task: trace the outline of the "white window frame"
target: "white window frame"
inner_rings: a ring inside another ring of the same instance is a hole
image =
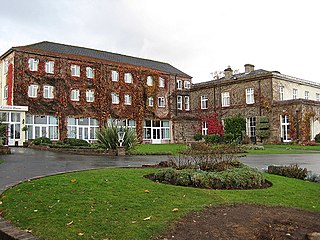
[[[150,140],[153,142],[161,143],[161,140],[170,140],[170,132],[171,126],[170,128],[171,122],[168,120],[159,120],[161,121],[155,120],[146,120],[144,121],[143,132],[143,140]]]
[[[191,85],[190,81],[186,80],[184,82],[184,88],[186,89],[190,89]]]
[[[8,72],[9,65],[9,61],[7,60],[5,61],[4,62],[4,74],[6,75]]]
[[[6,99],[8,98],[8,85],[5,85],[4,88],[3,98]]]
[[[159,86],[160,88],[164,88],[165,86],[165,79],[161,77],[159,77]]]
[[[47,61],[45,64],[45,72],[50,74],[54,74],[54,61]]]
[[[73,89],[72,88],[70,97],[71,101],[79,101],[80,99],[80,90],[78,89]]]
[[[52,140],[57,140],[59,139],[58,118],[59,117],[53,116],[38,116],[26,114],[26,124],[27,128],[26,137],[28,139],[34,139],[40,137],[47,137],[51,139]],[[36,118],[40,118],[44,120],[43,123],[36,123]]]
[[[184,96],[184,107],[185,111],[189,111],[190,109],[190,97],[188,96]]]
[[[86,102],[94,102],[94,90],[89,89],[87,90],[86,91]]]
[[[124,75],[124,79],[125,83],[132,83],[133,82],[133,78],[131,73],[125,73]]]
[[[147,85],[149,86],[153,86],[153,77],[151,76],[147,76]]]
[[[76,119],[72,117],[68,117],[67,123],[68,134],[68,138],[72,138],[81,139],[91,142],[97,140],[96,133],[99,128],[99,124],[97,119],[91,118],[82,118]],[[83,124],[84,121],[88,122],[86,123],[88,124]]]
[[[86,67],[86,77],[90,79],[93,79],[94,77],[94,73],[95,73],[93,68],[91,67]]]
[[[32,71],[38,71],[38,68],[39,60],[34,58],[29,58],[28,62],[29,70]]]
[[[70,68],[71,70],[71,76],[80,77],[80,66],[78,65],[72,64]]]
[[[53,99],[54,97],[54,93],[53,95],[54,90],[54,86],[48,85],[44,85],[43,88],[43,97],[47,99]]]
[[[166,107],[165,98],[166,97],[158,97],[158,107],[163,108],[165,108]]]
[[[148,100],[148,105],[149,107],[153,107],[153,97],[149,97]]]
[[[246,91],[246,104],[254,104],[254,88],[247,88]]]
[[[206,95],[202,95],[204,96],[201,96],[201,109],[208,109],[208,97]]]
[[[279,100],[282,101],[284,100],[284,86],[281,85],[279,88]]]
[[[298,89],[293,89],[293,99],[297,99],[298,93]]]
[[[28,96],[32,98],[37,98],[37,93],[39,86],[35,84],[31,84],[33,85],[29,85],[28,88]]]
[[[248,137],[256,137],[256,117],[250,117],[246,118],[246,133]]]
[[[182,88],[182,80],[177,80],[176,82],[176,86],[178,90],[181,90]]]
[[[309,98],[309,91],[305,91],[305,99],[308,100]]]
[[[177,97],[177,108],[178,110],[182,110],[182,97],[183,96],[179,95]]]
[[[284,143],[285,142],[291,142],[290,135],[290,127],[289,116],[287,115],[280,115],[280,123],[281,133],[281,137]]]
[[[111,93],[112,103],[113,104],[119,104],[120,100],[119,102],[119,94],[115,93]]]
[[[128,94],[125,94],[124,97],[124,105],[131,105],[132,103],[132,96]]]
[[[203,135],[208,135],[208,126],[207,122],[202,122],[202,132],[201,130],[202,134]]]
[[[112,70],[111,73],[111,80],[114,82],[118,82],[119,78],[119,74],[118,71],[114,70]]]
[[[221,101],[222,107],[229,107],[230,105],[230,96],[229,92],[225,92],[221,93]]]

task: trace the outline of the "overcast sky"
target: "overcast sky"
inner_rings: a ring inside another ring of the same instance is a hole
[[[193,82],[199,82],[211,80],[211,72],[224,70],[229,64],[233,70],[239,69],[243,73],[245,63],[255,64],[256,69],[277,70],[284,74],[313,81],[320,82],[318,71],[320,64],[320,24],[319,1],[315,0],[296,1],[298,0],[273,0],[264,1],[250,0],[112,0],[1,0],[0,27],[0,56],[11,47],[30,44],[44,40],[73,45],[86,47],[167,62],[193,77]]]

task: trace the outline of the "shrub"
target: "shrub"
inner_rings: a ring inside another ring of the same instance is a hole
[[[33,140],[32,143],[35,145],[50,144],[51,144],[51,140],[49,138],[45,137],[40,137],[38,138]]]
[[[68,138],[63,141],[64,143],[69,145],[72,146],[90,146],[90,145],[86,140],[80,139],[70,138]]]
[[[257,117],[256,132],[256,136],[259,137],[263,142],[263,139],[268,138],[270,135],[270,129],[269,119],[265,116],[259,116],[261,117]]]
[[[203,137],[203,135],[201,134],[195,134],[193,137],[195,141],[201,141]]]
[[[320,143],[320,133],[318,133],[315,137],[315,142]]]
[[[212,144],[215,145],[223,142],[224,139],[222,138],[224,137],[217,134],[209,134],[211,135],[206,135],[202,137],[204,138],[206,143],[208,144]]]
[[[268,166],[268,173],[284,176],[292,178],[300,179],[304,180],[307,176],[308,172],[306,168],[302,168],[297,164],[292,164],[288,166]]]
[[[243,133],[246,129],[246,119],[240,115],[238,115],[234,116],[225,118],[224,123],[224,127],[225,133],[228,133],[233,135],[233,141],[237,141],[242,140]]]

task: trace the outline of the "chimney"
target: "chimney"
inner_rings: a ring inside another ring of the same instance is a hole
[[[254,71],[254,65],[250,64],[246,64],[244,65],[245,69],[245,73],[249,73],[253,71]]]
[[[230,79],[232,77],[233,73],[233,71],[229,65],[228,68],[224,70],[224,74],[226,79]]]

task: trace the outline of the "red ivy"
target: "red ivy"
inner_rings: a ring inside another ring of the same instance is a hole
[[[224,129],[222,123],[217,118],[217,113],[211,113],[213,114],[204,115],[202,114],[198,115],[198,116],[201,121],[201,128],[204,122],[208,123],[207,124],[208,132],[208,134],[217,134],[221,136],[225,135],[224,134]]]

